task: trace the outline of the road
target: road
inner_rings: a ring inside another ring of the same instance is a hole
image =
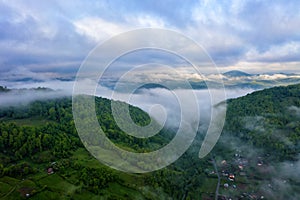
[[[218,178],[218,181],[215,193],[215,200],[218,200],[219,193],[220,181],[220,177],[217,167],[216,162],[213,156],[212,155],[212,160],[214,168]]]

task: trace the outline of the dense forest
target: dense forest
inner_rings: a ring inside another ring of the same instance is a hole
[[[236,136],[249,143],[257,147],[262,148],[269,152],[271,152],[274,159],[282,160],[291,159],[291,160],[296,159],[299,153],[300,137],[300,122],[299,118],[300,110],[300,85],[283,86],[256,92],[237,99],[228,100],[228,109],[225,130],[232,135]]]
[[[264,185],[269,183],[275,175],[271,172],[261,170],[261,165],[266,168],[275,167],[284,161],[297,162],[300,151],[299,139],[300,135],[300,84],[284,87],[277,87],[256,92],[240,98],[228,100],[226,123],[221,138],[211,154],[200,160],[198,154],[203,136],[200,132],[189,150],[173,164],[161,170],[144,174],[129,174],[110,169],[92,157],[84,147],[75,129],[72,112],[72,97],[55,98],[44,100],[37,100],[25,105],[9,106],[1,105],[0,113],[0,199],[6,199],[100,199],[162,199],[214,199],[217,185],[221,186],[219,193],[219,198],[230,198],[251,199],[250,196],[264,197],[274,200],[279,191],[275,186],[265,193]],[[113,118],[111,108],[111,100],[96,97],[95,101],[98,120],[105,133],[115,144],[124,149],[136,152],[146,152],[158,149],[167,144],[173,136],[173,130],[164,127],[157,135],[146,139],[136,138],[125,134],[116,124]],[[134,122],[143,126],[150,123],[150,116],[137,107],[129,106],[130,114]],[[294,184],[289,191],[290,196],[300,189],[296,179],[290,178],[289,183]],[[242,143],[253,149],[258,149],[254,156],[249,156],[248,150],[243,152]],[[10,91],[6,87],[1,87],[2,95]],[[237,146],[227,141],[235,138],[238,142]],[[233,182],[228,177],[233,174],[235,178]],[[285,193],[278,197],[286,198]],[[228,184],[230,188],[222,186]]]

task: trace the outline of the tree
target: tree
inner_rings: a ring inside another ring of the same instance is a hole
[[[0,164],[0,176],[1,178],[4,174],[4,168],[3,164]]]
[[[49,110],[49,119],[54,120],[58,119],[56,117],[56,112],[54,107],[51,107]]]

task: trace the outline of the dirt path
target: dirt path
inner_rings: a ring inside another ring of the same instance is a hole
[[[215,200],[217,200],[219,195],[220,180],[220,176],[217,168],[216,162],[213,156],[212,155],[212,160],[214,168],[218,178],[218,181],[215,193]]]

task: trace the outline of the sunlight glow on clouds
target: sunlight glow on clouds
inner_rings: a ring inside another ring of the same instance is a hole
[[[85,19],[81,19],[78,21],[74,22],[74,24],[78,33],[85,36],[89,39],[98,42],[102,41],[105,39],[109,38],[110,36],[118,34],[123,32],[127,29],[121,24],[115,24],[104,20],[100,18],[83,18]]]
[[[94,41],[95,42],[101,42],[106,39],[109,39],[110,37],[121,33],[132,29],[146,27],[164,28],[164,22],[161,20],[153,18],[149,16],[139,16],[137,17],[127,17],[125,22],[121,22],[117,23],[108,21],[106,21],[98,17],[90,17],[84,18],[74,22],[74,26],[76,27],[76,31],[80,34],[85,36],[89,39]]]

